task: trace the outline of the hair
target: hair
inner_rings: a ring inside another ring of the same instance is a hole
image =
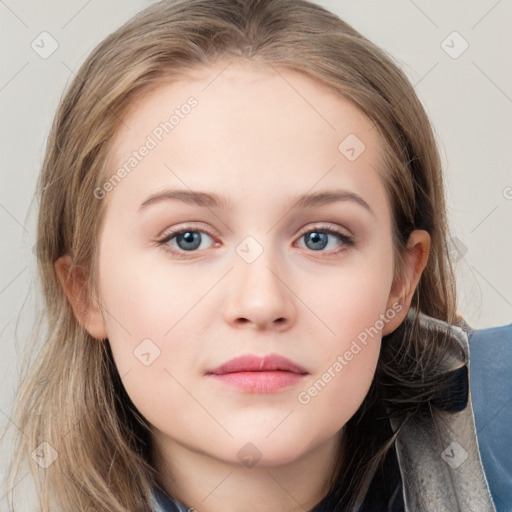
[[[94,190],[103,184],[109,169],[110,144],[132,103],[177,74],[226,59],[251,61],[301,72],[347,99],[373,122],[382,142],[385,172],[383,176],[392,211],[396,280],[403,277],[403,259],[409,234],[416,229],[426,230],[431,238],[429,258],[410,303],[416,320],[403,323],[393,334],[384,337],[374,380],[360,408],[344,427],[344,439],[329,486],[344,506],[357,511],[377,470],[399,433],[383,436],[379,421],[383,413],[418,414],[424,409],[441,408],[437,391],[443,387],[443,338],[433,336],[426,348],[418,331],[419,312],[452,324],[457,322],[454,276],[447,247],[448,230],[441,163],[430,121],[409,80],[389,56],[330,11],[305,0],[163,0],[143,10],[102,41],[87,58],[61,98],[50,132],[38,182],[37,269],[44,298],[43,315],[48,327],[39,351],[28,349],[34,359],[23,377],[13,410],[18,432],[8,488],[14,488],[23,462],[28,460],[42,510],[122,512],[149,510],[149,493],[159,478],[152,464],[148,423],[137,410],[126,393],[112,358],[108,340],[98,341],[78,323],[53,265],[65,253],[73,257],[70,273],[76,269],[83,275],[88,293],[97,290],[98,239],[108,201],[95,199]],[[57,451],[58,459],[43,471],[31,458],[30,453],[44,441]],[[8,496],[11,509],[14,503],[12,491]]]

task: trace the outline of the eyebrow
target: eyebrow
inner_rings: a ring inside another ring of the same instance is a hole
[[[151,205],[173,201],[181,202],[187,204],[206,207],[227,209],[232,207],[233,203],[230,199],[211,193],[188,190],[172,190],[168,189],[153,194],[143,201],[139,207],[139,212],[145,210]],[[361,206],[374,216],[376,215],[369,204],[360,196],[353,192],[345,190],[331,190],[305,194],[296,197],[292,208],[308,208],[317,207],[330,204],[341,201],[348,201],[353,202]]]

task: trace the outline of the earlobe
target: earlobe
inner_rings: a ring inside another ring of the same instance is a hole
[[[399,313],[387,324],[383,330],[383,335],[391,333],[401,324],[408,312],[414,293],[416,289],[422,273],[427,263],[430,249],[430,236],[428,232],[423,230],[414,230],[411,234],[409,238],[406,250],[403,255],[404,265],[403,272],[398,281],[394,282],[391,291],[388,301],[387,309],[399,310]]]
[[[64,292],[72,308],[78,322],[88,331],[90,335],[97,339],[104,339],[108,338],[105,324],[102,313],[97,300],[88,293],[87,286],[86,277],[81,267],[75,267],[70,274],[72,260],[69,255],[64,255],[55,262],[55,270]]]

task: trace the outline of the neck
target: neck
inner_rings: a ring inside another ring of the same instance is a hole
[[[301,457],[283,465],[272,465],[247,467],[238,462],[220,460],[204,453],[200,453],[167,438],[162,439],[157,433],[154,437],[154,465],[160,477],[159,483],[169,495],[191,509],[200,512],[224,512],[229,509],[239,512],[253,512],[256,504],[259,512],[303,512],[311,510],[327,495],[329,483],[334,470],[339,444],[339,435],[334,436]]]

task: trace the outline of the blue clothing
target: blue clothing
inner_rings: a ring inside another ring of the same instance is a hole
[[[155,487],[153,490],[153,495],[152,497],[153,501],[152,505],[155,512],[188,512],[191,510],[186,507],[181,503],[176,500],[172,500],[160,487]]]
[[[512,324],[504,326],[471,331],[469,335],[470,361],[470,385],[478,442],[483,465],[497,512],[512,512]]]
[[[462,330],[455,327],[455,333],[469,357],[470,393],[471,400],[462,413],[455,414],[453,422],[446,430],[438,429],[437,435],[443,437],[446,432],[458,431],[459,439],[467,450],[466,456],[472,467],[466,466],[467,473],[457,481],[457,471],[462,471],[464,464],[447,474],[450,488],[443,486],[448,465],[443,463],[440,450],[444,449],[451,440],[451,435],[433,450],[433,456],[428,455],[430,444],[434,445],[436,441],[431,435],[431,427],[422,423],[412,425],[405,431],[395,449],[390,449],[381,470],[376,474],[361,508],[361,512],[416,512],[419,503],[424,504],[422,510],[440,510],[441,505],[443,511],[494,510],[489,500],[492,495],[496,512],[512,512],[512,325],[472,331],[466,323],[464,329],[470,332],[464,335]],[[194,512],[183,504],[171,499],[158,485],[154,490],[153,499],[154,512]],[[309,512],[332,512],[337,501],[330,494]],[[449,324],[426,317],[425,322],[443,328]],[[476,487],[481,487],[464,505],[462,497]],[[477,472],[481,457],[480,475],[472,482],[468,482]],[[440,500],[430,509],[429,497]],[[467,420],[474,416],[474,426]],[[434,476],[437,471],[441,476]]]

